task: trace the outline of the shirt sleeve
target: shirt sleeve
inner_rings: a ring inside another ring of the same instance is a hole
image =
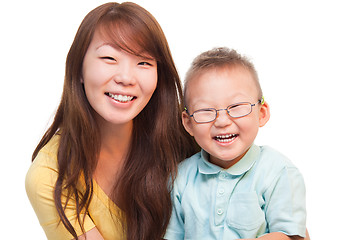
[[[296,167],[288,166],[283,168],[277,177],[273,181],[264,194],[266,204],[265,207],[265,211],[268,224],[269,232],[282,232],[288,235],[297,235],[305,237],[306,229],[305,183],[302,176]]]
[[[184,238],[184,217],[183,210],[181,204],[181,195],[179,191],[178,181],[181,179],[177,178],[175,181],[173,190],[172,191],[172,212],[171,216],[164,239],[173,240],[183,240]]]
[[[30,167],[26,176],[25,185],[28,197],[43,229],[48,239],[53,240],[73,239],[73,236],[71,235],[60,221],[55,205],[53,195],[55,183],[58,175],[57,164],[57,159],[56,155],[46,152],[40,151],[38,155]],[[74,199],[70,198],[65,213],[67,217],[77,233],[79,235],[83,234],[79,223],[76,217],[76,207]],[[84,223],[85,233],[95,227],[95,226],[89,216],[85,216]],[[64,194],[63,205],[66,198]],[[80,218],[84,218],[83,214]]]

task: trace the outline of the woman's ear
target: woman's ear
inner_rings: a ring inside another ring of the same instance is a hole
[[[187,114],[188,113],[184,110],[182,113],[182,123],[186,131],[192,136],[193,136],[192,125],[191,117]]]
[[[270,117],[270,111],[268,103],[265,101],[260,105],[259,116],[259,126],[262,127],[267,123]]]

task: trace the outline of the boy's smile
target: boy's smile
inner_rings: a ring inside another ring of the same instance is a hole
[[[259,128],[265,124],[269,116],[268,106],[266,102],[264,105],[256,104],[253,106],[252,111],[249,115],[239,118],[230,117],[226,111],[217,111],[217,117],[214,121],[206,123],[197,123],[187,113],[183,112],[183,123],[186,129],[203,149],[210,154],[210,161],[215,164],[224,168],[228,168],[237,162],[242,158],[253,143]],[[230,67],[225,67],[212,69],[201,72],[188,82],[186,98],[188,110],[190,114],[199,109],[208,108],[223,109],[232,104],[239,102],[258,103],[258,90],[250,72],[241,66],[237,65]]]
[[[214,137],[214,141],[215,140],[221,143],[228,143],[234,141],[235,139],[238,135],[239,134],[225,134],[223,135],[218,135]]]

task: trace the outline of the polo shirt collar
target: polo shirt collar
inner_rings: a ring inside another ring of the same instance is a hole
[[[199,169],[199,172],[203,174],[216,174],[222,171],[226,172],[232,175],[241,175],[246,172],[251,168],[258,158],[260,153],[260,149],[257,145],[253,144],[247,152],[240,161],[239,161],[228,169],[224,169],[216,165],[209,162],[209,154],[205,151],[202,148],[201,153],[201,157],[198,165]]]

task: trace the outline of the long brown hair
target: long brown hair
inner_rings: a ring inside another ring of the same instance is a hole
[[[118,174],[112,193],[112,198],[122,209],[125,218],[123,224],[127,239],[136,240],[160,239],[164,235],[171,213],[171,198],[169,193],[171,184],[175,176],[178,162],[194,153],[198,149],[191,137],[184,130],[181,123],[181,113],[183,106],[182,87],[165,36],[155,18],[143,8],[133,3],[108,3],[100,6],[91,11],[81,23],[67,57],[63,94],[52,124],[43,137],[33,153],[33,161],[38,153],[56,133],[60,135],[58,154],[58,161],[59,173],[54,192],[55,205],[61,221],[70,233],[77,239],[76,232],[65,214],[66,205],[61,203],[61,195],[65,193],[76,200],[77,216],[83,230],[83,219],[80,219],[80,212],[87,212],[93,193],[93,182],[92,178],[98,159],[100,148],[100,130],[95,119],[95,113],[87,99],[81,81],[83,60],[94,33],[98,29],[104,36],[122,49],[133,54],[140,55],[145,52],[157,60],[158,78],[157,87],[147,106],[139,113],[134,120],[132,140],[128,156],[124,164],[123,170]],[[77,186],[80,181],[85,181],[85,192],[80,192]]]

